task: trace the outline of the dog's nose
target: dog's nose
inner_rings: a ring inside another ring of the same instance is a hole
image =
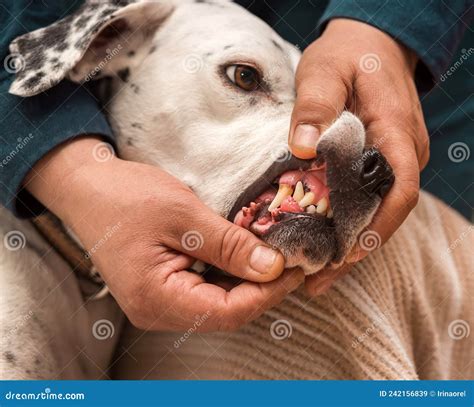
[[[361,172],[361,184],[364,191],[369,194],[377,193],[382,197],[386,195],[390,189],[394,181],[394,175],[391,167],[388,163],[383,155],[376,149],[373,148],[364,152],[365,159],[363,164],[363,168]]]

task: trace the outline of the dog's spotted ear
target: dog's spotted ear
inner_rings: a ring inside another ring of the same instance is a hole
[[[156,1],[110,0],[89,0],[77,12],[49,26],[18,37],[10,45],[11,58],[15,61],[16,77],[9,90],[11,94],[25,97],[35,95],[54,86],[66,77],[74,82],[83,82],[106,76],[117,75],[125,78],[131,67],[138,65],[149,52],[156,29],[174,11],[171,2],[166,0]]]

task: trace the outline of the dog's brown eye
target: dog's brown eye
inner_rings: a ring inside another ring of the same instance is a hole
[[[226,70],[226,74],[233,83],[240,88],[246,91],[252,91],[256,90],[259,85],[260,81],[259,74],[255,68],[245,65],[230,65]]]

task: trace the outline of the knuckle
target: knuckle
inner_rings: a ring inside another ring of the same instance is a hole
[[[402,189],[401,194],[403,205],[409,208],[410,210],[414,208],[417,204],[419,200],[419,187],[413,183],[407,185],[406,188]]]
[[[233,225],[229,225],[225,230],[222,237],[221,242],[221,246],[219,252],[221,260],[224,265],[229,265],[236,259],[240,259],[244,257],[243,252],[246,242],[244,234],[238,228]]]
[[[294,117],[297,122],[304,121],[312,122],[314,124],[319,124],[319,122],[323,121],[323,117],[333,116],[337,116],[338,112],[337,107],[322,101],[317,95],[305,93],[298,94],[297,102],[295,108],[295,112]]]

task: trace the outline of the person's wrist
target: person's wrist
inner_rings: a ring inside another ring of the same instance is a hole
[[[117,165],[118,160],[110,151],[110,157],[103,161],[95,159],[94,150],[98,145],[103,142],[99,137],[91,135],[78,138],[62,144],[50,152],[39,161],[28,174],[24,182],[24,187],[44,205],[62,219],[66,220],[71,216],[77,217],[81,202],[90,202],[97,190],[95,186],[96,182],[104,182],[104,177],[113,172],[113,168]]]

